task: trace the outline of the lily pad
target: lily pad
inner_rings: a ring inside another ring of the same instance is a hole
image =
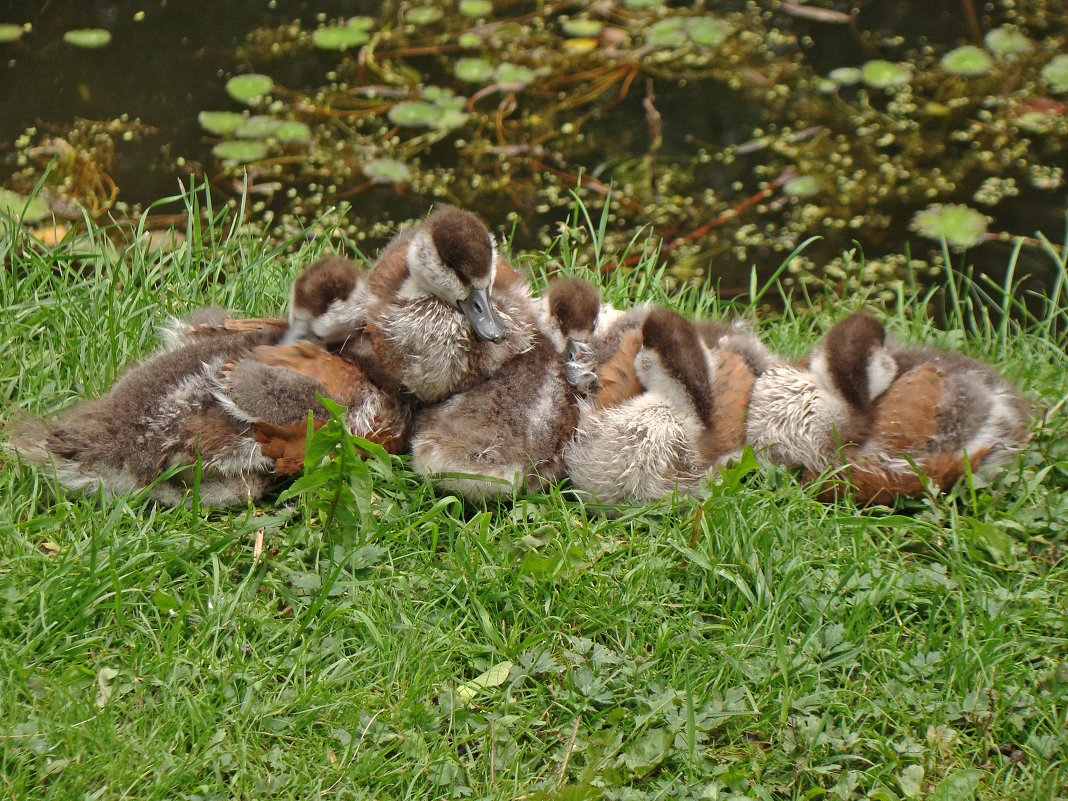
[[[0,189],[0,212],[9,215],[24,224],[32,224],[48,216],[50,210],[48,204],[36,196],[28,200],[23,196],[10,190]]]
[[[82,29],[67,31],[62,38],[69,44],[79,47],[93,49],[105,46],[110,42],[112,37],[110,32],[104,29],[89,28],[91,29]]]
[[[485,17],[492,13],[493,9],[493,4],[488,0],[460,0],[458,7],[459,13],[464,16],[471,18]]]
[[[681,47],[686,43],[687,39],[685,28],[685,20],[678,17],[672,17],[655,22],[649,29],[646,35],[646,43],[653,47],[668,48]]]
[[[783,184],[783,191],[789,195],[800,198],[810,197],[818,193],[822,187],[818,179],[812,176],[806,175],[801,175],[790,178]]]
[[[563,30],[568,36],[580,38],[592,38],[598,36],[604,27],[603,21],[588,19],[569,19],[562,22],[561,26]]]
[[[714,47],[723,43],[732,31],[727,24],[717,18],[704,16],[706,17],[693,17],[686,20],[685,28],[686,34],[693,43],[700,47]]]
[[[365,44],[371,38],[367,29],[349,24],[343,25],[327,26],[318,29],[312,33],[312,42],[318,48],[339,51]]]
[[[1050,62],[1045,65],[1041,71],[1042,76],[1051,86],[1054,91],[1061,92],[1068,91],[1068,54],[1063,54],[1054,57]]]
[[[422,101],[404,101],[397,104],[390,109],[387,116],[393,124],[409,127],[430,127],[435,125],[442,115],[443,111],[439,106],[433,103]]]
[[[949,245],[964,248],[978,244],[984,240],[990,219],[978,211],[964,205],[952,204],[933,204],[914,215],[910,223],[911,227],[923,236],[936,240],[944,239]]]
[[[256,161],[265,158],[268,152],[268,147],[264,142],[257,140],[230,140],[215,145],[212,150],[213,154],[221,160],[236,163],[244,163]]]
[[[24,32],[23,26],[10,24],[0,24],[0,43],[11,42],[19,39]]]
[[[870,87],[875,89],[898,87],[909,83],[911,76],[911,71],[908,65],[877,59],[866,62],[861,69],[861,77],[864,83]]]
[[[457,60],[454,66],[454,73],[457,78],[462,81],[476,83],[481,83],[490,79],[494,73],[494,67],[488,62],[479,58],[462,58]]]
[[[260,98],[270,92],[273,87],[273,80],[267,75],[252,73],[251,74],[239,75],[232,78],[226,83],[226,90],[234,100],[248,104]]]
[[[466,123],[470,115],[463,111],[453,108],[446,108],[442,107],[440,116],[433,126],[435,128],[441,130],[451,130],[460,127]]]
[[[202,128],[209,132],[218,136],[228,136],[233,134],[246,120],[245,116],[239,113],[227,111],[201,111],[198,116],[198,121]]]
[[[945,54],[941,60],[941,65],[945,70],[954,74],[968,76],[977,76],[989,72],[993,66],[993,58],[983,49],[973,45],[966,45],[957,48]]]
[[[509,62],[502,62],[497,67],[494,74],[495,79],[497,83],[508,84],[520,84],[524,86],[528,85],[533,82],[536,77],[536,73],[527,67]]]
[[[989,50],[998,55],[1016,55],[1028,53],[1033,49],[1033,44],[1027,36],[1015,28],[1003,26],[991,30],[984,36],[984,43]]]
[[[237,128],[234,133],[237,137],[245,139],[263,139],[275,133],[282,124],[282,121],[269,116],[261,115],[251,117]]]
[[[852,85],[860,82],[862,78],[862,74],[860,69],[853,67],[843,67],[832,70],[828,75],[829,79],[839,85]]]
[[[411,171],[407,165],[394,159],[383,158],[370,161],[362,165],[362,171],[367,178],[383,183],[401,183],[409,181],[411,177]]]
[[[311,140],[311,130],[308,125],[302,122],[293,120],[287,120],[281,122],[275,130],[273,135],[277,140],[287,143],[305,142]]]
[[[405,15],[405,20],[410,23],[416,25],[428,25],[437,22],[443,17],[444,13],[442,9],[436,6],[428,6],[416,6],[408,10]]]

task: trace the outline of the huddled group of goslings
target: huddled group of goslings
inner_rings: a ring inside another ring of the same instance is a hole
[[[589,283],[575,278],[552,281],[539,299],[501,254],[485,223],[466,211],[447,207],[406,228],[390,242],[368,272],[340,256],[321,258],[294,282],[288,319],[239,319],[209,308],[170,325],[162,350],[131,370],[101,399],[83,402],[57,421],[24,424],[10,442],[23,458],[53,466],[59,481],[71,489],[119,493],[146,487],[160,503],[181,504],[196,480],[202,504],[227,505],[255,499],[280,478],[302,470],[309,410],[318,422],[327,417],[317,393],[343,404],[351,432],[397,453],[411,453],[413,468],[443,489],[477,501],[567,479],[576,493],[607,504],[658,499],[674,493],[700,496],[717,469],[751,445],[759,459],[797,469],[828,498],[848,489],[862,502],[884,502],[954,483],[969,466],[1008,459],[1029,440],[1030,404],[992,367],[956,353],[896,344],[872,316],[854,313],[837,323],[808,357],[789,361],[770,352],[748,326],[735,322],[690,320],[671,310],[648,305],[616,310]]]

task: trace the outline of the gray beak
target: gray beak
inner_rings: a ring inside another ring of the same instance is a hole
[[[477,336],[494,343],[499,343],[505,339],[507,332],[502,324],[490,299],[488,289],[472,289],[467,297],[458,301],[459,306],[471,324]]]
[[[568,338],[565,350],[564,376],[569,385],[581,391],[588,391],[594,386],[597,380],[596,374],[590,367],[591,354],[589,346]]]
[[[293,345],[300,340],[317,341],[317,337],[312,333],[310,321],[305,319],[298,319],[291,321],[283,337],[279,340],[278,345]]]

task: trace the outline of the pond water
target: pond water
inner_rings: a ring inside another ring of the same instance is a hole
[[[1065,235],[1064,169],[1068,168],[1068,13],[1061,2],[977,4],[967,0],[916,2],[753,2],[659,3],[648,0],[591,3],[464,0],[444,3],[315,2],[62,1],[0,3],[0,22],[28,27],[1,45],[0,183],[27,194],[58,154],[43,195],[52,212],[76,222],[83,210],[102,220],[132,216],[192,178],[208,181],[220,201],[235,200],[245,186],[265,227],[297,227],[329,206],[343,205],[349,235],[371,252],[394,222],[422,214],[434,202],[454,202],[477,209],[497,230],[514,231],[519,248],[545,247],[574,210],[573,190],[598,220],[609,194],[608,247],[618,253],[643,225],[663,239],[675,280],[701,280],[709,274],[727,291],[745,285],[751,264],[768,275],[801,240],[821,235],[789,281],[891,282],[911,267],[926,270],[940,248],[917,215],[935,203],[936,231],[944,205],[967,207],[980,227],[964,235],[968,262],[998,277],[1016,240],[1040,231],[1059,244]],[[1035,242],[1027,240],[1017,272],[1036,276],[1027,286],[1039,290],[1053,280],[1052,260]],[[263,95],[239,100],[228,80],[249,73],[270,78]],[[106,45],[88,50],[63,40],[67,31],[98,28],[111,33]],[[947,54],[968,43],[982,51],[978,66],[952,67]],[[869,268],[854,275],[838,256],[859,245]],[[886,64],[905,71],[903,79],[874,71]],[[162,223],[181,208],[153,208]]]

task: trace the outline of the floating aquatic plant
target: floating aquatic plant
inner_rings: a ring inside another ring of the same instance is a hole
[[[256,115],[251,117],[235,129],[234,134],[237,138],[250,139],[260,139],[265,138],[273,134],[282,125],[281,121],[272,117],[263,115]]]
[[[951,246],[964,248],[976,245],[983,241],[987,232],[989,218],[976,210],[960,204],[933,204],[915,214],[911,222],[911,227],[923,236],[936,240],[944,239]]]
[[[440,7],[426,5],[428,6],[418,6],[408,9],[405,15],[405,19],[408,23],[419,26],[428,25],[440,21],[444,15],[443,11]]]
[[[303,122],[292,120],[283,120],[273,132],[273,137],[278,140],[285,143],[291,143],[306,142],[310,140],[313,135],[309,126]]]
[[[861,77],[864,83],[870,87],[878,89],[899,87],[908,84],[911,78],[911,70],[908,65],[877,59],[866,62],[861,69]]]
[[[992,57],[983,49],[973,45],[966,45],[950,51],[943,56],[940,63],[943,69],[954,74],[968,76],[976,76],[988,73],[993,68],[994,62]]]
[[[17,40],[23,35],[25,29],[22,25],[4,24],[0,24],[0,44]]]
[[[225,111],[203,111],[198,114],[198,121],[202,128],[209,132],[218,136],[231,136],[246,120],[246,116],[237,112]]]
[[[481,83],[490,79],[494,73],[494,69],[493,65],[483,59],[477,58],[462,58],[457,60],[454,66],[454,73],[458,79],[466,82]]]
[[[365,44],[370,40],[370,32],[361,25],[344,24],[322,27],[312,32],[312,41],[315,46],[322,49],[335,50],[340,51]]]
[[[252,73],[232,77],[225,85],[226,90],[232,98],[242,103],[251,104],[270,92],[273,87],[273,80],[267,75]]]
[[[485,17],[491,14],[493,10],[493,4],[488,0],[460,0],[458,6],[458,10],[461,15],[471,18]]]
[[[1050,85],[1054,92],[1063,92],[1068,91],[1068,54],[1063,54],[1054,57],[1050,62],[1045,65],[1041,71],[1042,76]]]
[[[92,49],[104,47],[111,41],[112,36],[110,32],[104,29],[91,28],[89,29],[83,29],[67,31],[63,37],[64,41],[72,45],[83,48]]]
[[[394,159],[382,158],[366,162],[361,168],[366,177],[380,183],[403,183],[409,181],[411,177],[411,171],[407,165]]]
[[[822,187],[820,181],[813,176],[807,175],[802,175],[789,178],[783,183],[783,192],[789,195],[800,198],[806,198],[818,194]]]
[[[212,150],[213,154],[222,161],[236,164],[257,161],[266,157],[268,153],[268,145],[258,140],[231,140],[216,144]]]
[[[995,54],[1005,56],[1025,54],[1033,50],[1033,44],[1029,38],[1015,27],[1002,26],[988,31],[984,38],[984,43],[989,50]]]
[[[583,18],[576,19],[567,19],[562,22],[561,26],[565,34],[572,37],[585,38],[592,38],[598,36],[605,26],[602,21]]]
[[[714,47],[724,43],[731,31],[730,27],[721,20],[713,17],[691,17],[686,20],[685,30],[688,37],[697,47]]]
[[[496,68],[494,72],[494,78],[497,83],[504,84],[517,84],[521,86],[526,86],[533,82],[537,76],[535,72],[527,67],[509,62],[501,62]]]
[[[32,224],[48,216],[50,210],[48,205],[38,196],[29,199],[15,192],[5,189],[0,189],[0,213],[10,216],[24,224]]]
[[[861,81],[862,77],[861,70],[855,67],[842,67],[831,70],[828,74],[828,78],[836,84],[841,85],[852,85]]]

